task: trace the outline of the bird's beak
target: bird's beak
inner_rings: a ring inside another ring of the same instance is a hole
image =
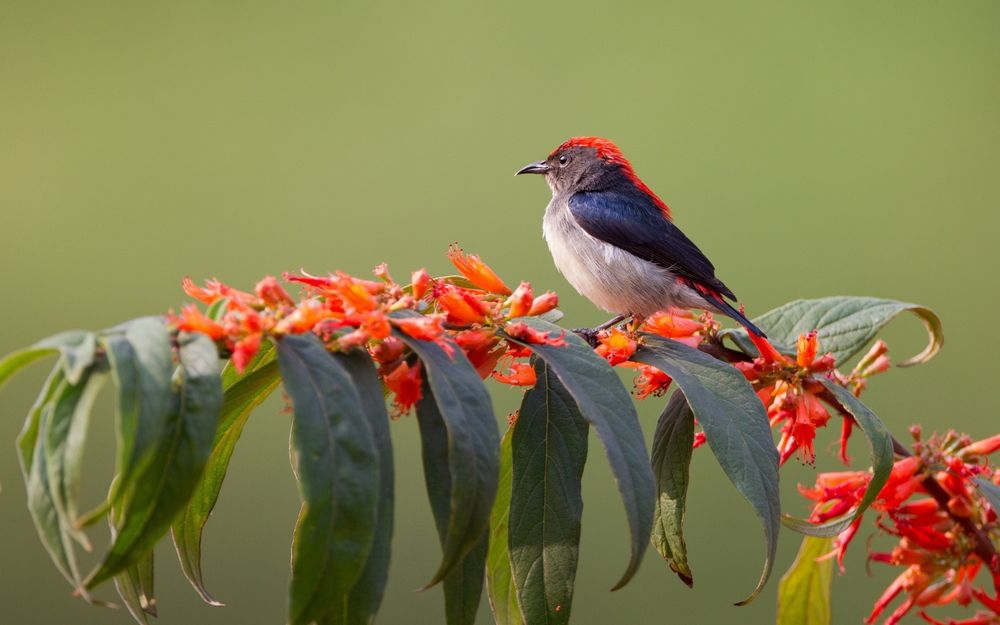
[[[538,161],[527,165],[518,170],[515,175],[530,174],[545,174],[549,172],[551,168],[545,161]]]

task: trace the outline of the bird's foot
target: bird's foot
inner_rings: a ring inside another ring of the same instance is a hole
[[[598,337],[600,330],[593,328],[577,328],[572,331],[585,340],[592,348],[596,348],[599,343]]]

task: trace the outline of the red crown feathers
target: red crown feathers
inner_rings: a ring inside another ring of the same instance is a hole
[[[549,158],[565,149],[579,147],[594,148],[598,157],[607,162],[619,166],[623,174],[642,192],[647,195],[662,212],[667,219],[672,219],[671,211],[668,206],[639,178],[631,164],[625,157],[620,150],[611,140],[605,138],[581,136],[583,137],[573,137],[565,141],[550,154]]]

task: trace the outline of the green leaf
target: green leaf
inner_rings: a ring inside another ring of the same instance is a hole
[[[526,625],[568,623],[578,560],[583,505],[581,483],[587,452],[588,423],[582,416],[575,400],[543,360],[537,358],[534,364],[537,377],[537,384],[525,394],[514,429],[512,445],[513,472],[509,522],[509,548],[514,582]]]
[[[438,584],[475,547],[486,540],[492,506],[496,494],[499,469],[499,434],[490,397],[479,375],[460,349],[452,342],[447,343],[450,352],[437,343],[414,339],[401,332],[395,332],[396,336],[405,342],[422,361],[425,375],[424,400],[416,406],[422,434],[428,432],[438,437],[424,443],[424,464],[428,491],[433,507],[438,506],[446,512],[444,528],[437,517],[443,552],[442,560],[436,573],[426,587]],[[437,491],[442,488],[441,479],[432,480],[428,473],[428,451],[447,463],[448,486],[443,495]],[[442,506],[438,500],[440,495],[448,505]],[[435,421],[433,429],[428,429],[431,421]]]
[[[500,468],[498,490],[491,515],[490,532],[486,574],[488,594],[495,625],[524,625],[512,577],[512,566],[510,556],[508,534],[510,505],[512,490],[513,467],[511,442],[513,437],[513,427],[509,427],[501,441]]]
[[[894,462],[892,436],[880,419],[847,389],[826,377],[819,377],[818,379],[853,417],[867,438],[871,453],[873,474],[865,493],[854,513],[819,524],[814,524],[806,520],[784,515],[783,522],[789,528],[807,535],[821,537],[832,537],[843,531],[862,515],[875,499],[889,478]]]
[[[565,334],[565,346],[524,343],[506,335],[507,340],[526,347],[550,366],[551,370],[573,398],[583,418],[594,428],[603,444],[623,501],[630,530],[630,561],[624,574],[611,590],[617,590],[626,584],[636,572],[650,540],[655,502],[655,485],[648,455],[637,415],[629,394],[608,362],[596,354],[581,338],[554,325],[534,318],[516,319],[551,336]]]
[[[421,436],[422,456],[426,486],[441,545],[447,560],[449,548],[457,542],[451,533],[456,517],[455,492],[459,493],[459,501],[467,502],[476,485],[463,478],[474,470],[465,472],[453,463],[456,448],[454,444],[456,438],[468,438],[468,432],[453,426],[457,435],[452,435],[440,406],[444,403],[453,414],[458,407],[453,390],[443,385],[438,386],[452,399],[445,403],[435,397],[435,388],[426,382],[426,370],[423,397],[417,402],[417,416]],[[443,579],[446,621],[447,625],[473,625],[481,598],[485,572],[486,553],[488,546],[488,528],[484,528],[482,532],[453,564],[449,566]],[[468,466],[474,466],[474,458]],[[468,507],[475,504],[462,503]]]
[[[820,562],[816,559],[828,554],[832,547],[832,540],[828,538],[805,537],[793,564],[781,579],[778,589],[777,625],[829,625],[831,621],[831,590],[833,559],[827,557]]]
[[[793,353],[795,343],[799,335],[814,329],[818,331],[820,351],[832,353],[839,366],[861,350],[884,326],[901,313],[908,311],[917,316],[926,328],[929,336],[928,345],[918,354],[898,365],[904,367],[924,363],[934,357],[943,346],[943,332],[940,319],[931,309],[916,304],[870,297],[839,296],[808,300],[797,300],[770,311],[755,319],[755,323],[767,332],[769,338],[783,353]],[[757,354],[749,340],[744,329],[725,332],[748,354]]]
[[[84,588],[74,549],[71,524],[54,496],[56,489],[48,470],[50,463],[46,457],[45,444],[53,419],[65,419],[74,413],[87,391],[86,380],[76,386],[69,384],[61,367],[57,366],[50,376],[29,415],[18,441],[19,456],[25,479],[29,510],[41,541],[59,571],[84,599],[93,601]]]
[[[156,603],[153,591],[154,585],[154,555],[152,551],[140,559],[137,563],[130,566],[123,572],[114,577],[114,583],[117,591],[128,611],[135,621],[141,625],[149,625],[147,615],[157,617]]]
[[[304,625],[322,619],[341,619],[345,609],[345,597],[359,578],[372,548],[377,509],[378,463],[371,427],[362,408],[357,388],[339,360],[333,358],[315,334],[288,335],[277,344],[278,360],[285,388],[294,406],[292,434],[293,463],[303,503],[293,536],[289,618],[290,625]]]
[[[992,482],[982,477],[976,477],[975,482],[981,494],[985,497],[996,514],[1000,515],[1000,487]]]
[[[687,558],[686,544],[683,535],[683,523],[686,507],[686,498],[689,480],[689,467],[692,456],[694,435],[694,416],[682,392],[675,392],[668,402],[657,423],[652,450],[652,467],[657,480],[658,497],[655,511],[652,540],[654,546],[670,567],[686,585],[693,586],[693,577]]]
[[[61,527],[86,550],[90,550],[90,543],[83,531],[77,527],[80,478],[85,440],[94,401],[104,381],[105,375],[84,370],[74,387],[67,376],[66,383],[73,386],[62,399],[69,400],[58,402],[53,410],[42,435],[41,444],[50,491],[49,495],[58,515]]]
[[[736,605],[745,605],[757,597],[770,575],[777,545],[777,538],[781,523],[778,478],[778,456],[772,437],[767,414],[751,386],[735,368],[700,351],[678,342],[647,334],[632,360],[656,367],[666,373],[678,384],[695,416],[705,432],[708,443],[722,468],[737,489],[753,507],[763,526],[766,542],[766,558],[761,576],[753,593]]]
[[[169,396],[168,405],[150,404],[151,399],[145,395],[144,381],[155,392],[155,399],[162,401],[161,370],[148,371],[145,365],[148,360],[156,368],[163,364],[159,359],[162,346],[157,340],[163,327],[152,324],[140,329],[129,328],[124,336],[135,351],[140,393],[134,400],[142,406],[138,426],[134,431],[133,462],[134,474],[122,473],[115,504],[121,508],[120,520],[115,523],[116,537],[100,566],[87,580],[87,587],[91,588],[136,563],[151,550],[189,500],[200,478],[212,448],[222,402],[222,393],[218,355],[214,343],[204,334],[181,335],[179,342],[179,352],[181,387],[179,394]],[[141,416],[156,416],[160,421],[143,422]]]
[[[0,388],[14,375],[32,363],[50,354],[61,353],[60,365],[72,384],[78,383],[83,371],[93,363],[96,346],[95,334],[83,331],[69,331],[46,338],[27,348],[9,354],[0,360]]]
[[[130,490],[135,480],[143,477],[144,466],[156,452],[172,414],[176,414],[178,401],[172,386],[173,366],[169,334],[161,318],[148,317],[131,321],[111,330],[101,341],[106,351],[111,368],[112,378],[117,390],[116,420],[117,456],[115,485],[108,501],[117,502],[122,494]]]
[[[174,543],[183,572],[189,581],[206,603],[217,606],[223,605],[208,592],[205,586],[201,563],[201,544],[204,528],[216,504],[233,452],[251,412],[267,399],[280,383],[280,376],[277,364],[274,360],[273,343],[264,343],[261,351],[271,356],[253,361],[241,377],[228,365],[223,371],[224,392],[221,413],[211,452],[204,471],[187,505],[174,521],[171,530]]]
[[[381,383],[371,359],[364,350],[354,350],[348,353],[335,355],[351,377],[358,391],[362,409],[371,427],[375,448],[378,458],[378,485],[375,492],[377,499],[376,520],[372,546],[363,570],[347,597],[346,625],[367,625],[373,623],[382,600],[387,583],[394,521],[394,467],[388,415]]]

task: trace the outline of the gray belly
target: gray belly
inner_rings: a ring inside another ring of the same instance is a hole
[[[572,286],[581,294],[606,311],[613,313],[635,314],[645,316],[672,306],[685,307],[704,307],[704,303],[692,289],[678,283],[674,274],[668,270],[591,236],[577,224],[564,201],[554,198],[547,208],[543,224],[543,233],[557,268]]]

